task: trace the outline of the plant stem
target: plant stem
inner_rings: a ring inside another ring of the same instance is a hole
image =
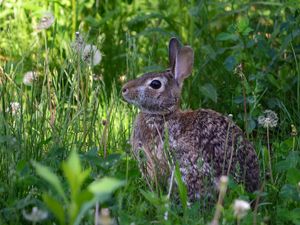
[[[248,121],[246,120],[248,120],[247,116],[248,118],[247,113],[247,102],[246,93],[245,82],[245,78],[243,78],[243,83],[242,81],[243,85],[242,84],[243,88],[243,100],[244,106],[243,104],[244,108],[244,125],[246,133],[247,139],[249,139],[248,126]]]
[[[95,206],[95,225],[98,225],[99,223],[99,202],[97,202]]]
[[[271,181],[273,184],[274,182],[272,170],[271,159],[271,152],[270,145],[269,132],[269,128],[267,125],[267,139],[268,155],[268,159],[269,169]]]
[[[219,219],[220,219],[223,206],[223,202],[227,189],[228,181],[228,177],[226,176],[222,176],[220,179],[220,190],[217,204],[216,205],[216,209],[213,220],[212,221],[210,224],[211,225],[218,225],[219,223]]]
[[[263,192],[265,184],[265,182],[262,183],[264,184],[262,184],[258,194],[255,201],[255,204],[253,212],[253,225],[256,225],[257,223],[257,216],[258,206],[261,195],[262,191]]]

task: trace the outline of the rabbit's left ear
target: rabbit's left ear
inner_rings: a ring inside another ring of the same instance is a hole
[[[180,49],[181,45],[177,38],[174,37],[170,39],[169,46],[169,64],[170,68],[174,73],[176,61],[176,58]]]
[[[188,46],[183,46],[179,51],[176,58],[175,67],[175,72],[174,70],[175,78],[180,86],[181,85],[182,85],[183,80],[191,74],[193,66],[194,60],[194,53],[192,48]]]

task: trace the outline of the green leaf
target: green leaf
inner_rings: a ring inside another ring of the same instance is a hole
[[[70,186],[71,192],[71,197],[72,201],[75,201],[77,195],[83,183],[89,175],[90,173],[90,169],[83,171],[81,171],[81,165],[79,157],[76,151],[72,151],[69,157],[66,162],[64,162],[62,166],[64,173],[64,174],[67,179]]]
[[[224,33],[220,33],[216,38],[216,40],[221,41],[226,41],[228,40],[235,41],[239,39],[238,35],[230,33],[228,33],[222,32]]]
[[[281,189],[279,194],[281,198],[285,200],[286,201],[291,200],[295,201],[299,201],[300,199],[300,197],[297,190],[296,185],[285,184]]]
[[[145,198],[154,206],[159,206],[157,205],[161,204],[160,200],[156,193],[153,192],[140,190],[140,191]]]
[[[97,195],[98,194],[110,194],[118,188],[124,185],[125,183],[126,182],[113,178],[105,177],[97,181],[95,181],[88,186],[88,190],[93,193]]]
[[[76,151],[74,150],[73,150],[65,163],[69,168],[72,168],[74,174],[79,174],[81,171],[81,166],[79,157]]]
[[[224,64],[224,65],[227,71],[232,72],[235,67],[237,64],[237,62],[234,56],[229,56],[225,59]]]
[[[84,203],[77,215],[76,219],[74,221],[73,225],[78,225],[82,224],[81,221],[85,214],[90,208],[94,207],[97,202],[102,202],[97,199],[98,198],[93,198],[92,200]]]
[[[107,200],[109,196],[107,195],[95,195],[93,199],[89,201],[85,202],[84,203],[81,207],[78,213],[77,212],[77,216],[74,220],[73,225],[78,225],[82,224],[81,221],[84,216],[88,210],[95,206],[96,203],[101,203]]]
[[[298,224],[299,225],[300,223],[300,208],[297,208],[293,209],[290,213],[290,217],[294,224]]]
[[[215,88],[212,84],[208,83],[204,84],[204,85],[200,87],[200,90],[204,96],[210,99],[214,102],[216,103],[217,101],[218,95],[217,97],[217,92]]]
[[[296,168],[298,164],[300,161],[299,153],[295,151],[291,151],[286,159],[277,163],[275,169],[276,167],[276,171],[281,172],[283,172],[289,170],[291,168]]]
[[[60,224],[60,225],[64,225],[65,223],[65,214],[63,206],[62,206],[63,204],[55,199],[49,195],[47,194],[43,194],[43,199],[45,203],[50,210],[58,220]]]
[[[84,203],[92,200],[94,196],[91,192],[87,190],[83,190],[83,191],[79,193],[77,197],[77,202],[75,202],[79,205],[83,205]]]
[[[87,187],[88,191],[86,191],[82,192],[80,197],[78,198],[82,201],[87,200],[91,197],[90,192],[94,194],[94,197],[89,201],[84,202],[84,203],[81,207],[73,224],[77,225],[81,224],[81,220],[83,216],[90,208],[94,207],[97,202],[101,203],[107,200],[110,196],[110,194],[118,188],[124,185],[125,182],[114,178],[112,178],[106,177],[92,183]]]
[[[53,186],[53,187],[62,198],[66,201],[66,197],[60,181],[58,177],[53,173],[51,171],[48,167],[42,165],[37,162],[32,162],[33,166],[36,170],[37,174],[45,180],[50,184]]]
[[[179,167],[178,163],[176,163],[175,172],[175,179],[177,183],[178,187],[179,194],[182,206],[184,210],[185,212],[187,208],[187,203],[188,199],[187,194],[187,190],[186,186],[183,182]]]
[[[237,25],[238,31],[241,33],[245,31],[249,26],[249,19],[246,17],[241,17],[238,22]]]
[[[249,33],[253,31],[253,29],[249,27],[247,27],[242,33],[243,36],[247,36]]]
[[[201,49],[204,53],[205,54],[211,59],[214,60],[216,59],[217,55],[216,51],[214,50],[212,46],[208,44],[209,45],[205,45],[201,47]]]
[[[287,183],[295,185],[297,185],[300,180],[300,173],[299,169],[294,168],[290,168],[287,173],[286,177],[287,181]]]

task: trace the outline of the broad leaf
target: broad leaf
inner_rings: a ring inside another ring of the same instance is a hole
[[[97,195],[100,194],[110,194],[118,188],[124,185],[125,183],[126,182],[113,178],[105,177],[97,181],[95,181],[88,186],[88,190]]]
[[[208,83],[204,84],[204,85],[200,87],[200,90],[204,96],[210,99],[214,102],[216,103],[217,101],[217,92],[215,88],[212,84]]]
[[[47,206],[59,221],[60,225],[62,225],[66,224],[65,221],[65,214],[63,206],[62,206],[63,204],[55,199],[49,195],[48,194],[44,194],[43,197],[43,199],[45,203]]]
[[[225,41],[229,40],[234,41],[238,40],[239,36],[238,38],[238,35],[230,33],[227,33],[223,32],[225,33],[220,33],[216,38],[216,40],[221,41]]]
[[[34,162],[32,163],[36,170],[37,174],[45,180],[50,184],[53,186],[53,187],[62,198],[66,201],[66,197],[60,181],[58,177],[58,176],[51,172],[51,170],[47,167],[40,164],[36,162]]]

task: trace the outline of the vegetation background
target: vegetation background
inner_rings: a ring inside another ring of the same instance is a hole
[[[94,224],[94,205],[109,209],[100,215],[102,225],[106,219],[113,223],[126,224],[206,224],[212,220],[217,205],[207,205],[200,200],[187,208],[169,199],[164,187],[157,187],[152,190],[145,183],[131,154],[128,142],[136,109],[123,102],[120,95],[120,88],[124,82],[145,72],[163,70],[168,65],[167,46],[170,38],[176,36],[185,44],[191,45],[195,51],[195,63],[192,77],[186,80],[182,98],[182,108],[211,108],[224,114],[232,114],[234,121],[244,129],[246,134],[255,145],[260,162],[262,185],[261,193],[247,194],[242,186],[229,182],[228,191],[225,196],[220,224],[300,224],[300,142],[298,131],[300,127],[300,12],[298,0],[275,1],[191,0],[71,0],[0,0],[0,224]],[[78,45],[77,30],[84,42],[96,46],[102,54],[101,61],[97,66],[89,63],[74,51],[74,46]],[[253,201],[259,197],[259,204],[241,220],[235,218],[233,206],[234,199]],[[279,120],[275,127],[259,125],[258,119],[267,108],[277,113]],[[42,18],[50,13],[54,16],[54,23],[47,28],[36,30]],[[47,213],[47,217],[40,221],[32,218],[30,212],[34,206]],[[29,71],[34,71],[35,77],[30,85],[23,82],[24,74]],[[78,154],[70,154],[74,149]]]

